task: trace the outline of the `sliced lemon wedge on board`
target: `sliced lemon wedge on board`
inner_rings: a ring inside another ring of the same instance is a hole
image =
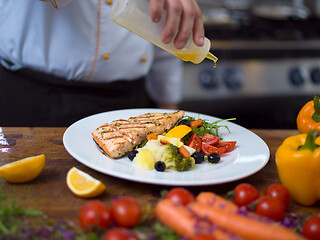
[[[102,182],[94,178],[88,174],[80,170],[75,167],[73,167],[68,171],[66,180],[68,188],[76,195],[80,197],[87,198],[92,198],[97,196],[101,194],[105,191],[106,187]]]
[[[39,176],[42,171],[44,168],[46,159],[44,154],[41,155],[29,157],[16,161],[6,164],[0,167],[0,177],[11,183],[24,183],[32,180]]]
[[[173,138],[177,138],[181,139],[182,138],[187,134],[193,130],[188,126],[186,125],[179,125],[175,127],[168,131],[165,135],[165,137]]]

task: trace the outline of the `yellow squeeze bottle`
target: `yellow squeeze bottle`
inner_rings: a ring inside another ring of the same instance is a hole
[[[206,58],[215,62],[219,59],[209,52],[210,51],[211,43],[209,39],[205,38],[204,40],[204,44],[202,47],[198,47],[193,41],[192,35],[183,49],[177,49],[174,45],[173,41],[167,44],[163,43],[161,39],[161,33],[164,26],[166,17],[166,12],[161,18],[160,22],[156,23],[152,22],[150,17],[149,0],[117,0],[114,4],[111,10],[111,14],[110,14],[112,21],[116,23],[130,31],[138,35],[148,41],[165,50],[178,57],[185,61],[189,61],[197,64],[201,62]]]

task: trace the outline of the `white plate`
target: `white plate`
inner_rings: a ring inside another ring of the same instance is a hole
[[[65,132],[63,138],[63,142],[66,149],[75,159],[87,166],[97,171],[116,177],[133,181],[153,184],[179,186],[195,186],[226,183],[246,177],[255,173],[265,166],[269,159],[270,153],[268,147],[262,139],[252,132],[232,122],[221,122],[220,125],[227,125],[232,133],[229,133],[227,129],[223,127],[219,129],[219,135],[225,140],[236,140],[237,144],[233,151],[223,154],[219,163],[215,165],[204,162],[200,164],[196,164],[194,169],[184,172],[169,171],[161,172],[154,170],[144,170],[134,166],[126,156],[119,159],[112,159],[101,152],[96,144],[92,139],[91,132],[104,123],[109,123],[113,120],[121,118],[127,118],[145,113],[158,112],[171,112],[170,110],[160,109],[129,109],[106,112],[90,116],[76,122],[69,127]],[[210,116],[186,111],[186,115],[204,119],[213,122],[220,119]]]

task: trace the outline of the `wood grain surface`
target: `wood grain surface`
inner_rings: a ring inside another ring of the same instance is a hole
[[[170,187],[133,182],[116,178],[100,173],[85,166],[77,161],[67,153],[63,145],[62,138],[66,128],[12,128],[0,127],[0,166],[7,163],[27,157],[41,154],[45,154],[47,160],[45,168],[39,177],[29,183],[21,184],[10,184],[4,180],[0,180],[0,194],[5,195],[7,201],[14,201],[18,203],[23,207],[37,209],[42,211],[49,216],[53,218],[63,218],[71,220],[76,220],[78,211],[88,200],[77,197],[69,190],[66,184],[66,177],[68,170],[74,166],[100,180],[107,186],[107,190],[98,198],[109,204],[114,197],[124,195],[136,198],[141,206],[145,206],[149,204],[155,205],[160,197],[161,190],[169,190]],[[238,184],[242,182],[247,182],[253,184],[262,194],[267,185],[279,182],[278,174],[275,163],[275,154],[278,147],[286,137],[299,133],[294,130],[268,130],[252,129],[252,131],[264,140],[270,149],[270,159],[266,166],[258,172],[246,178],[225,184],[194,187],[188,187],[189,190],[196,194],[202,191],[212,191],[224,195]],[[290,206],[291,210],[302,213],[311,212],[315,213],[320,212],[320,206],[319,202],[310,208],[302,207],[292,202]]]

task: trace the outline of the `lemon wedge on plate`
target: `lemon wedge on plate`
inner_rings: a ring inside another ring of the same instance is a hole
[[[165,137],[173,138],[177,138],[181,139],[182,138],[187,134],[193,130],[188,126],[186,125],[179,125],[175,127],[169,131],[165,134]]]
[[[86,198],[90,198],[95,197],[99,195],[103,192],[105,191],[106,187],[102,182],[92,177],[88,174],[80,170],[75,167],[72,167],[68,172],[66,181],[67,183],[68,188],[76,195],[80,197]]]
[[[6,164],[0,167],[0,177],[11,183],[24,183],[32,180],[39,176],[43,169],[45,165],[45,155],[44,154],[40,155],[26,158]]]

